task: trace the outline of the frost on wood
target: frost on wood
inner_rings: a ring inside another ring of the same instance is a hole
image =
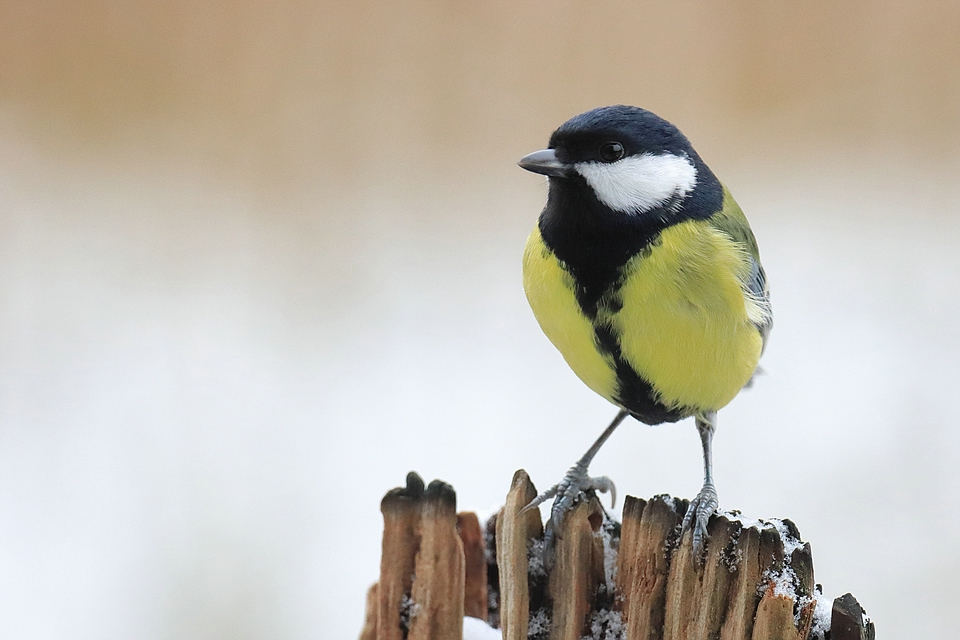
[[[695,558],[690,533],[680,537],[680,524],[689,502],[663,495],[647,500],[627,497],[621,523],[611,521],[594,495],[581,500],[566,516],[557,534],[551,562],[544,563],[543,527],[538,510],[522,511],[538,493],[523,470],[514,475],[503,509],[482,525],[473,513],[456,513],[454,489],[436,480],[426,488],[417,474],[409,474],[406,487],[388,492],[383,501],[384,535],[380,582],[368,592],[367,615],[360,640],[450,640],[497,637],[510,640],[874,640],[874,627],[851,594],[830,601],[815,583],[810,545],[803,542],[791,520],[750,520],[735,512],[721,512],[710,519],[706,552]]]

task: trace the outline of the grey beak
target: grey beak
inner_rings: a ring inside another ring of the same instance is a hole
[[[570,166],[565,164],[557,159],[554,149],[545,149],[524,156],[518,163],[520,167],[529,171],[547,176],[558,177],[568,177],[570,170]]]

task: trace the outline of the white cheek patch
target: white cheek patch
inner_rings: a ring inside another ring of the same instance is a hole
[[[650,210],[677,196],[682,197],[695,187],[697,179],[697,171],[688,158],[671,154],[656,155],[652,154],[641,154],[628,157],[613,163],[587,162],[578,163],[574,166],[592,188],[600,201],[609,207],[622,213],[637,214]]]

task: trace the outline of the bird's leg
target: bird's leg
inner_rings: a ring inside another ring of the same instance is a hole
[[[601,447],[614,431],[629,414],[626,410],[621,410],[607,428],[575,465],[569,469],[561,481],[538,496],[525,507],[522,512],[533,509],[552,497],[556,496],[551,511],[551,517],[546,529],[544,540],[545,553],[549,552],[555,535],[565,515],[576,503],[581,493],[591,490],[603,492],[610,491],[614,506],[616,501],[616,489],[611,479],[605,476],[591,477],[587,474],[588,466]]]
[[[693,549],[697,559],[702,557],[707,534],[707,525],[710,518],[718,508],[718,496],[713,482],[712,471],[712,439],[716,424],[716,411],[710,411],[696,416],[696,425],[700,435],[703,449],[704,469],[704,484],[697,496],[689,505],[684,517],[682,525],[682,536],[693,526]]]

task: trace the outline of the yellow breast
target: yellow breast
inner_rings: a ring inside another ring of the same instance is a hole
[[[626,264],[618,297],[623,304],[600,309],[594,322],[609,326],[618,338],[623,359],[654,388],[659,401],[671,408],[684,408],[691,412],[720,409],[731,401],[753,374],[760,356],[763,339],[750,320],[741,282],[750,266],[746,254],[730,237],[703,221],[690,220],[663,230],[656,245]],[[592,322],[583,314],[575,298],[573,278],[544,243],[538,229],[529,236],[524,256],[524,288],[532,309],[545,334],[559,350],[576,374],[594,391],[616,404],[618,386],[613,359],[598,348]]]
[[[745,252],[725,234],[703,221],[689,221],[670,227],[661,233],[661,242],[648,255],[634,258],[625,268],[627,277],[621,289],[623,309],[607,318],[618,336],[624,357],[639,374],[653,384],[663,403],[669,406],[685,406],[700,410],[717,410],[729,403],[750,379],[761,356],[762,338],[750,318],[742,283],[746,279],[749,263]]]
[[[523,280],[525,293],[536,318],[543,331],[579,378],[591,389],[611,402],[616,403],[617,380],[612,358],[598,351],[592,322],[582,313],[574,294],[574,284],[572,276],[567,272],[549,248],[544,244],[539,229],[535,228],[527,240],[523,260]]]

